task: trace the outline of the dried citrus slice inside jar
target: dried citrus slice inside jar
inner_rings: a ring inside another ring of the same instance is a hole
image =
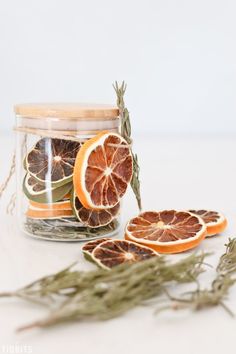
[[[140,243],[150,247],[161,253],[179,253],[197,246],[206,236],[206,226],[203,220],[198,216],[186,211],[165,210],[160,212],[150,211],[144,212],[129,221],[126,227],[125,234],[126,239]]]
[[[50,183],[52,187],[58,187],[67,183],[72,179],[74,165],[76,156],[81,146],[78,142],[61,139],[45,138],[41,138],[36,144],[33,148],[27,155],[25,161],[25,167],[31,176],[32,176],[41,183]]]
[[[51,185],[39,183],[36,179],[29,174],[27,174],[24,179],[23,184],[23,189],[24,193],[28,199],[39,203],[53,203],[64,198],[68,193],[71,189],[72,187],[72,183],[70,182],[59,187],[55,187],[51,188]]]
[[[206,224],[207,230],[207,237],[215,235],[224,231],[227,226],[227,220],[223,214],[216,211],[208,210],[190,210],[190,212],[201,217]]]
[[[30,207],[37,208],[37,209],[54,210],[72,210],[72,209],[71,205],[70,200],[64,200],[66,201],[61,201],[53,203],[40,203],[32,201],[30,201]]]
[[[103,268],[109,269],[121,264],[128,263],[133,263],[148,259],[159,255],[155,251],[148,247],[132,242],[125,240],[109,240],[101,243],[94,249],[91,255],[92,259],[100,266]]]
[[[120,208],[120,203],[117,204],[113,207],[108,209],[98,210],[88,209],[83,206],[78,197],[77,197],[74,192],[73,201],[73,209],[75,214],[78,219],[83,225],[91,228],[95,228],[107,225],[115,218],[118,216]]]
[[[29,207],[26,213],[26,216],[33,219],[56,219],[63,218],[74,217],[73,212],[72,210],[63,210],[45,209],[41,209],[37,208]]]
[[[115,206],[120,200],[125,193],[132,177],[133,167],[133,162],[131,152],[129,146],[126,141],[118,134],[106,132],[103,132],[86,141],[80,149],[77,155],[75,164],[73,181],[76,194],[85,208],[97,210],[110,208]]]

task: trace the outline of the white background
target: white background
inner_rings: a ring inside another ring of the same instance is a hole
[[[11,107],[16,103],[34,101],[51,101],[114,102],[115,97],[111,85],[114,80],[126,80],[128,84],[127,104],[133,116],[135,132],[170,133],[236,133],[235,117],[236,113],[236,48],[235,44],[236,30],[236,2],[232,0],[114,0],[20,0],[1,1],[0,10],[0,130],[9,131],[15,122]]]

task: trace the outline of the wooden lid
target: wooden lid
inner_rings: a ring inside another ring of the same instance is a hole
[[[111,119],[115,119],[119,116],[119,111],[117,107],[112,105],[100,104],[93,104],[71,103],[31,103],[29,104],[19,104],[14,106],[14,110],[17,115],[21,115],[22,117],[35,118],[56,118],[67,119],[69,118],[81,120],[87,119],[96,120]]]

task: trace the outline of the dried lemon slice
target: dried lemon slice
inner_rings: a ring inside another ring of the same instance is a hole
[[[207,228],[207,237],[215,235],[223,232],[227,226],[227,220],[223,214],[216,211],[208,210],[190,210],[190,212],[201,217],[206,224]]]
[[[134,263],[140,261],[145,260],[158,255],[154,250],[145,246],[132,242],[125,240],[119,240],[108,240],[101,243],[92,251],[91,257],[97,264],[103,268],[108,269],[112,268],[115,266],[120,265],[126,263]]]
[[[41,183],[50,183],[52,187],[58,187],[67,183],[72,180],[74,165],[76,156],[81,146],[79,142],[70,141],[61,139],[43,138],[38,141],[31,151],[28,154],[25,159],[25,168],[30,174],[32,176]]]
[[[133,165],[132,155],[129,146],[126,141],[118,134],[106,132],[102,132],[94,137],[86,141],[80,149],[77,155],[74,170],[73,182],[76,194],[85,208],[97,210],[108,209],[118,204],[120,200],[125,193],[132,177]]]
[[[125,234],[126,239],[140,243],[152,248],[161,253],[179,253],[197,246],[205,237],[207,233],[206,225],[202,218],[187,211],[165,210],[163,211],[150,211],[144,212],[129,221],[126,227]]]

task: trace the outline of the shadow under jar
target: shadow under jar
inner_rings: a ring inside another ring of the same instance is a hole
[[[88,104],[20,104],[15,106],[17,139],[16,173],[17,179],[17,220],[24,233],[37,238],[59,241],[82,241],[106,236],[110,237],[117,233],[119,226],[119,216],[120,208],[119,204],[110,210],[95,211],[84,208],[73,188],[73,174],[75,159],[80,148],[84,142],[104,130],[119,133],[120,127],[119,112],[117,106]]]

